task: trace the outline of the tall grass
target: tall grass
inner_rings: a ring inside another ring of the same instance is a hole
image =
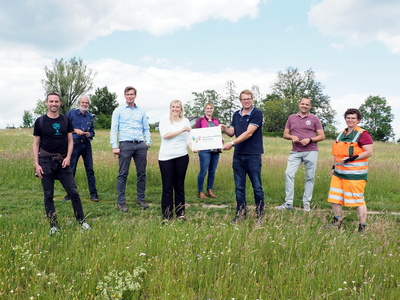
[[[332,164],[329,141],[321,143],[312,213],[305,213],[301,210],[277,212],[271,208],[284,200],[284,172],[290,147],[288,142],[278,138],[266,138],[263,160],[263,183],[266,197],[267,213],[262,222],[256,221],[252,208],[247,219],[234,226],[230,224],[235,208],[233,175],[231,165],[232,152],[222,152],[214,190],[219,197],[200,202],[197,196],[196,178],[199,167],[197,154],[190,154],[190,164],[186,182],[187,210],[188,222],[161,223],[160,206],[161,181],[157,161],[159,138],[157,133],[153,134],[154,145],[149,149],[147,199],[153,203],[147,211],[135,206],[135,167],[131,167],[127,192],[129,213],[123,214],[115,208],[115,182],[119,163],[112,155],[106,131],[99,131],[93,143],[96,177],[101,201],[97,203],[90,202],[83,164],[79,164],[76,179],[82,196],[84,209],[93,230],[82,233],[72,214],[71,203],[59,201],[65,194],[58,182],[55,195],[62,235],[49,237],[42,201],[43,196],[39,180],[33,176],[31,149],[32,138],[30,130],[1,130],[0,163],[1,182],[0,187],[0,299],[249,299],[400,299],[399,217],[387,211],[400,211],[398,191],[399,165],[397,145],[376,143],[370,171],[366,194],[369,209],[383,212],[369,216],[367,233],[361,237],[356,231],[357,217],[353,210],[347,210],[344,230],[332,230],[327,226],[331,213],[326,198],[329,182],[328,174]],[[296,194],[295,205],[300,206],[305,171],[299,170],[296,180]],[[248,200],[250,204],[254,202],[250,183],[248,189]],[[217,206],[204,206],[203,202]]]

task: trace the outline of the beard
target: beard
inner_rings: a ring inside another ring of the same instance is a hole
[[[82,111],[87,112],[88,111],[88,107],[85,107],[79,106],[79,109]]]

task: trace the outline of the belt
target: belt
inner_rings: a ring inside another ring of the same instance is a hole
[[[89,140],[87,139],[74,139],[74,142],[83,142],[81,143],[89,142]]]
[[[138,144],[144,142],[140,140],[133,140],[131,141],[122,141],[119,143],[131,143]]]

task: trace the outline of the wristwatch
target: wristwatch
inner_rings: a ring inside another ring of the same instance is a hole
[[[235,144],[232,140],[231,143],[233,147]]]

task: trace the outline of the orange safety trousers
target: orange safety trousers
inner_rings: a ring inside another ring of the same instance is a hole
[[[349,207],[354,207],[361,206],[365,205],[364,195],[364,191],[366,183],[366,180],[353,180],[343,179],[333,175],[331,179],[330,188],[328,196],[328,202],[342,205]]]

